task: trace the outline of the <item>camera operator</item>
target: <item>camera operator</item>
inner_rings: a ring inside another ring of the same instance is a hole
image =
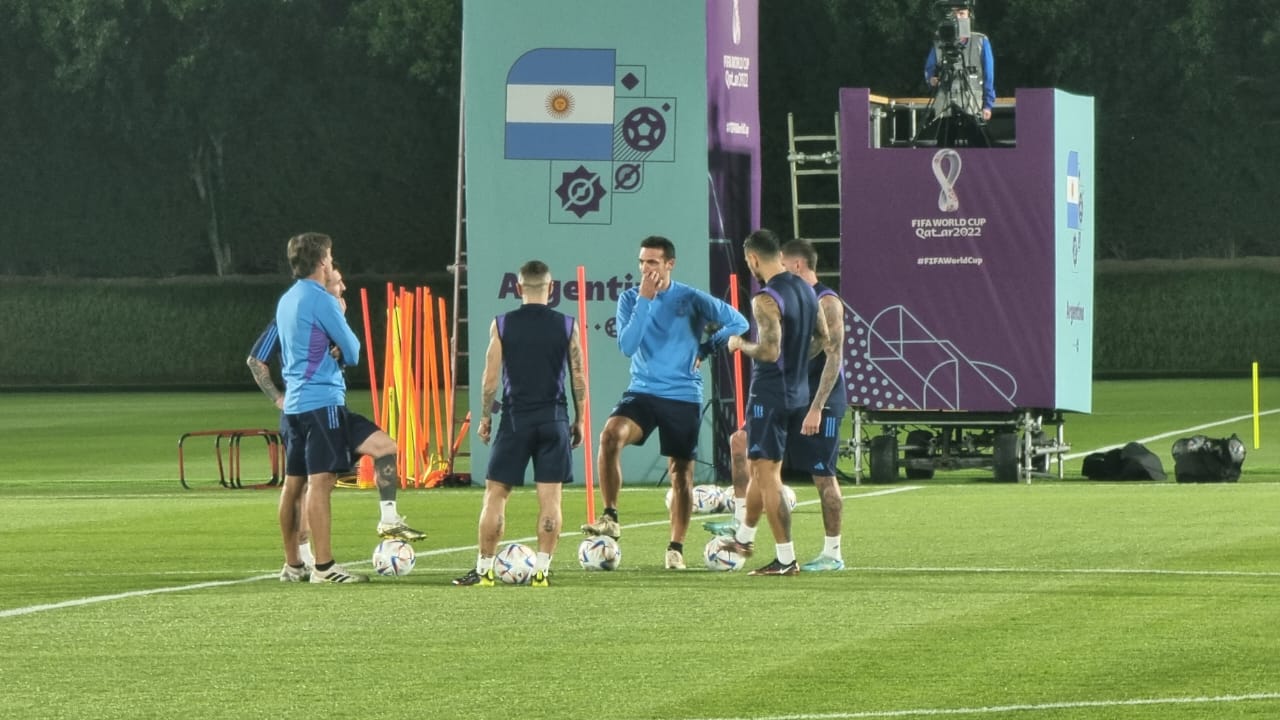
[[[938,28],[934,46],[926,58],[924,73],[926,82],[937,91],[934,104],[935,115],[943,115],[951,108],[970,116],[980,116],[984,122],[990,120],[996,97],[994,81],[994,60],[989,39],[984,35],[970,30],[973,0],[940,0],[935,4],[946,13]]]

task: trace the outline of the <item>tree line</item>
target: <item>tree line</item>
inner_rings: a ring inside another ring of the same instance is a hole
[[[283,240],[301,229],[321,229],[341,239],[343,259],[353,272],[432,272],[453,260],[462,0],[0,0],[0,274],[100,277],[280,272]],[[1018,87],[1053,87],[1096,97],[1097,163],[1094,211],[1100,258],[1225,257],[1280,254],[1271,227],[1271,189],[1280,182],[1279,97],[1266,91],[1280,62],[1280,4],[1267,0],[1059,0],[1049,3],[980,0],[974,27],[990,36],[997,60],[997,94],[1009,97]],[[761,0],[760,74],[765,224],[787,232],[791,224],[785,153],[787,112],[809,126],[829,124],[840,86],[861,86],[895,97],[924,95],[921,68],[938,14],[931,0]]]

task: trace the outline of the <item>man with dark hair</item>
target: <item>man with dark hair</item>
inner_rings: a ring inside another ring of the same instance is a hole
[[[811,400],[807,373],[811,346],[821,348],[830,362],[838,363],[838,348],[831,343],[824,323],[818,321],[818,303],[813,288],[785,268],[778,239],[772,231],[761,229],[751,234],[744,243],[747,266],[763,287],[752,299],[752,311],[758,327],[758,342],[748,342],[737,336],[728,340],[729,350],[740,350],[753,359],[746,427],[749,478],[744,519],[733,537],[720,538],[722,546],[746,556],[752,555],[759,515],[766,512],[777,547],[777,557],[764,567],[752,571],[751,575],[796,575],[799,571],[791,538],[791,514],[782,492],[781,465],[791,432],[810,436],[819,431],[822,407],[835,382],[825,377]],[[829,370],[834,377],[836,365]]]
[[[547,307],[552,278],[548,266],[534,259],[520,267],[518,289],[523,301],[519,309],[497,316],[490,325],[482,387],[482,406],[476,432],[485,444],[493,440],[478,531],[478,557],[476,567],[453,581],[454,586],[495,585],[494,561],[505,524],[505,507],[513,487],[524,484],[526,470],[532,461],[539,505],[537,561],[532,586],[548,587],[550,562],[556,548],[562,524],[562,484],[572,481],[572,450],[583,442],[583,407],[586,391],[580,336],[574,319]],[[491,414],[501,378],[503,390],[501,398],[502,418],[494,433]],[[574,405],[574,419],[571,425],[567,414],[566,369],[569,376]]]
[[[955,37],[939,37],[927,55],[924,70],[924,79],[935,92],[931,106],[933,117],[931,124],[936,124],[939,145],[950,146],[960,139],[973,146],[986,147],[989,143],[978,121],[986,122],[991,119],[996,96],[994,80],[994,58],[989,39],[983,34],[971,31],[973,0],[939,0],[936,4],[947,13],[939,32],[944,28]]]
[[[844,566],[841,549],[842,498],[835,472],[840,424],[847,409],[847,396],[839,386],[843,369],[838,350],[844,343],[844,304],[837,294],[819,281],[816,274],[817,252],[809,241],[797,239],[787,242],[782,248],[783,263],[787,270],[807,282],[814,290],[818,300],[818,322],[825,325],[829,347],[837,350],[834,370],[828,371],[828,355],[825,350],[811,357],[808,364],[808,380],[810,391],[810,412],[814,410],[812,399],[831,386],[821,407],[818,432],[813,435],[788,433],[786,458],[790,467],[808,470],[819,493],[825,533],[823,551],[813,560],[801,566],[801,571],[841,570]],[[742,430],[731,435],[730,444],[735,497],[735,519],[731,522],[707,522],[704,527],[716,534],[727,535],[734,534],[745,516],[745,499],[748,480],[746,438]]]
[[[309,579],[313,583],[346,583],[367,581],[368,577],[349,573],[333,560],[331,537],[331,496],[338,473],[350,469],[352,452],[373,457],[383,519],[378,526],[379,535],[415,541],[424,535],[406,526],[395,510],[395,489],[398,485],[395,442],[368,419],[349,411],[345,404],[345,381],[341,366],[358,362],[360,342],[347,323],[338,300],[325,290],[332,272],[331,238],[318,233],[304,233],[288,240],[288,257],[296,282],[279,300],[275,319],[280,333],[282,373],[286,389],[284,404],[285,419],[286,475],[307,476],[306,509],[316,563]]]
[[[584,533],[620,538],[618,503],[621,486],[621,451],[628,445],[642,445],[656,428],[659,433],[661,455],[668,457],[668,476],[671,482],[670,539],[663,563],[667,569],[684,569],[683,545],[692,509],[693,468],[701,423],[702,379],[699,369],[703,355],[700,349],[702,331],[711,323],[718,327],[704,346],[711,352],[724,346],[729,339],[748,330],[746,318],[732,307],[706,293],[670,279],[675,263],[675,247],[666,237],[650,236],[641,242],[639,256],[641,285],[627,289],[619,298],[616,319],[619,347],[630,360],[630,383],[601,431],[598,464],[605,512],[594,522],[581,526]]]
[[[298,475],[285,475],[278,507],[278,518],[285,547],[285,564],[280,574],[281,582],[300,582],[308,577],[314,562],[309,540],[309,530],[302,504],[307,477]],[[281,353],[278,329],[274,317],[252,346],[246,362],[257,385],[279,410],[284,408],[284,392],[277,387],[271,375],[270,364]],[[343,296],[345,289],[342,275],[334,262],[326,288],[338,301],[341,309],[345,312],[346,306]],[[283,412],[280,417],[280,430],[282,438],[286,433]]]

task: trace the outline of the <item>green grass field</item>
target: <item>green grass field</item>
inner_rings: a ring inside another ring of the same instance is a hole
[[[447,582],[473,564],[479,489],[405,491],[399,504],[413,525],[429,531],[411,576],[346,587],[281,584],[274,491],[217,489],[209,443],[190,445],[188,477],[199,489],[184,492],[177,482],[175,440],[186,429],[273,425],[276,418],[257,394],[0,394],[0,718],[292,718],[343,717],[830,720],[841,718],[1162,719],[1280,717],[1280,522],[1280,417],[1263,416],[1262,450],[1251,450],[1239,484],[1097,483],[1079,479],[1079,458],[1067,463],[1068,481],[992,484],[975,472],[941,473],[927,482],[845,486],[844,572],[777,578],[660,569],[668,529],[658,479],[630,481],[622,500],[624,563],[613,573],[582,573],[573,558],[579,535],[567,532],[555,562],[552,588],[454,588]],[[1216,424],[1250,412],[1248,381],[1097,382],[1094,414],[1069,419],[1072,454],[1169,433],[1148,443],[1173,475],[1168,446],[1194,428],[1215,438],[1237,432],[1252,449],[1250,420]],[[342,490],[335,497],[335,548],[339,559],[366,570],[376,516],[374,493]],[[812,488],[799,485],[794,538],[802,562],[821,547],[821,517]],[[508,539],[528,541],[536,507],[530,490],[514,493],[508,512]],[[585,494],[570,487],[565,500],[566,527],[574,530],[585,514]],[[245,445],[245,478],[265,472],[256,446]],[[692,560],[707,536],[695,528],[686,547]],[[761,532],[760,564],[771,556],[767,530]]]

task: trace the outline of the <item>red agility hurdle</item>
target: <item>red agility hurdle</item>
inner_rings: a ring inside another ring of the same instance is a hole
[[[245,437],[261,437],[265,441],[271,472],[270,480],[262,483],[250,484],[250,488],[263,488],[277,486],[283,478],[284,470],[284,447],[280,433],[276,430],[253,428],[242,429],[202,430],[183,433],[178,442],[179,481],[185,489],[193,489],[186,481],[184,445],[189,437],[214,436],[214,451],[218,472],[219,484],[223,487],[231,489],[243,488],[241,473],[241,457],[240,453],[241,439]],[[222,454],[222,445],[224,438],[227,442],[228,459],[224,466]]]

